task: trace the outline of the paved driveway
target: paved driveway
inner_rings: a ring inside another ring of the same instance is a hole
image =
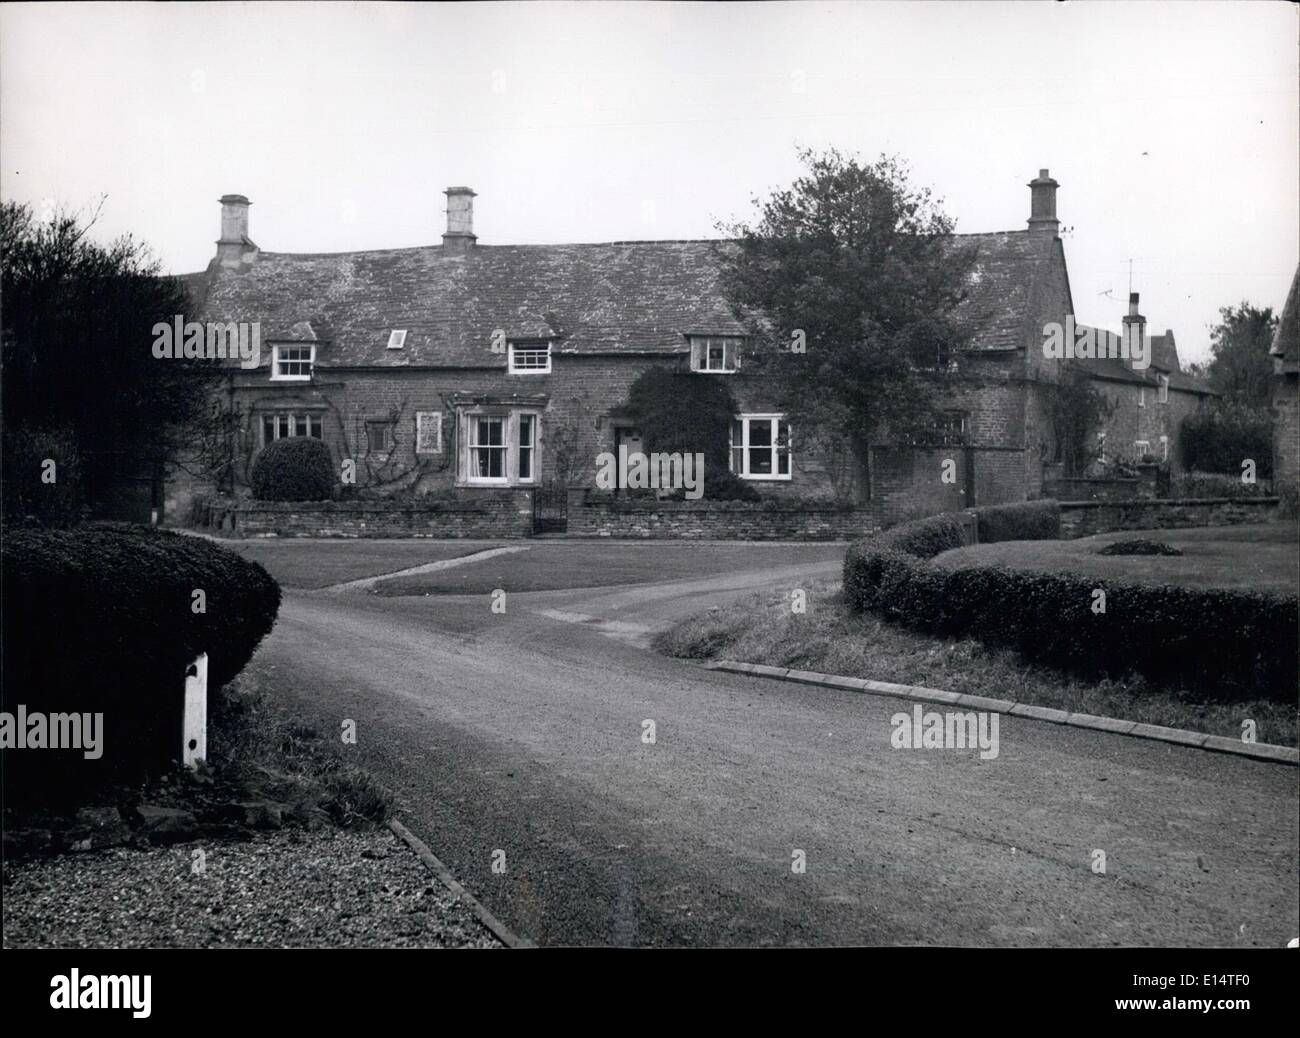
[[[401,817],[508,926],[541,944],[705,945],[833,944],[1282,946],[1297,931],[1297,769],[1002,716],[999,757],[982,761],[976,751],[892,750],[890,716],[911,706],[896,700],[715,672],[655,655],[644,646],[651,629],[764,584],[783,588],[839,571],[838,551],[793,563],[760,550],[730,573],[635,587],[507,595],[506,613],[493,614],[489,595],[384,598],[367,595],[287,592],[277,627],[251,664],[324,729],[357,720],[360,759],[399,793]],[[643,742],[644,721],[655,722],[655,743]],[[1106,873],[1094,872],[1095,851],[1105,851]],[[491,870],[496,851],[504,851],[505,873]],[[591,551],[627,551],[624,545],[592,544]],[[803,851],[806,872],[792,871],[796,851]]]

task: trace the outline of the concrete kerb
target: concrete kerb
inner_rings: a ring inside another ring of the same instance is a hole
[[[1114,718],[1065,711],[1012,701],[955,693],[943,690],[798,670],[716,659],[705,664],[710,669],[792,681],[805,684],[820,685],[924,702],[954,705],[1068,726],[1088,729],[1295,766],[1300,765],[1300,749],[1269,744],[1246,743],[1228,737]]]
[[[454,875],[433,853],[429,847],[397,819],[389,819],[388,828],[414,851],[419,859],[452,894],[463,902],[473,913],[508,949],[535,948],[533,943],[517,935],[502,923],[455,879]]]

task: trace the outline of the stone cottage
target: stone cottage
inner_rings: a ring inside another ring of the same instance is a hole
[[[444,493],[464,500],[514,494],[522,510],[540,487],[591,486],[596,456],[620,448],[652,450],[623,412],[629,386],[650,365],[668,365],[703,378],[729,378],[737,408],[732,425],[731,469],[767,497],[836,498],[870,510],[881,524],[948,509],[1038,497],[1053,448],[1046,398],[1059,366],[1043,354],[1043,328],[1074,312],[1056,211],[1057,182],[1044,169],[1030,184],[1030,215],[1025,229],[954,237],[954,245],[977,247],[961,317],[972,331],[968,346],[952,359],[954,380],[942,427],[922,442],[877,442],[849,456],[800,448],[798,416],[780,413],[759,379],[744,370],[745,331],[720,290],[723,241],[637,241],[560,245],[481,244],[474,232],[474,193],[469,187],[449,187],[442,243],[418,248],[327,254],[265,252],[249,237],[250,200],[234,194],[221,198],[221,235],[208,270],[189,279],[204,322],[258,322],[262,364],[251,371],[232,367],[222,397],[233,410],[236,490],[257,451],[280,437],[309,436],[325,440],[338,462],[353,461],[358,486],[382,492]]]
[[[1220,395],[1204,381],[1182,371],[1173,330],[1168,329],[1161,335],[1150,335],[1149,366],[1140,369],[1130,360],[1108,357],[1077,361],[1114,408],[1099,434],[1099,457],[1103,469],[1119,462],[1135,462],[1148,458],[1168,467],[1172,475],[1184,472],[1179,436],[1182,421]],[[1139,293],[1132,292],[1123,322],[1126,337],[1145,337],[1147,320],[1139,311]],[[1114,338],[1113,334],[1099,329],[1099,335]]]

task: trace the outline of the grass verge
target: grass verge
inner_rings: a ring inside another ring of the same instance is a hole
[[[1206,690],[1159,687],[1136,676],[1121,680],[1085,681],[1051,668],[1028,665],[1013,651],[987,648],[974,639],[944,639],[919,634],[885,623],[873,614],[854,615],[842,600],[839,581],[825,580],[808,584],[806,613],[791,614],[789,594],[763,593],[689,617],[657,637],[654,648],[674,657],[693,659],[726,659],[941,689],[1240,738],[1243,720],[1255,721],[1257,742],[1297,746],[1296,707],[1262,700],[1227,703],[1206,702]]]

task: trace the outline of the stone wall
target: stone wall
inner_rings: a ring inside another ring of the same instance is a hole
[[[470,500],[424,504],[388,502],[294,502],[290,503],[220,500],[209,503],[207,528],[224,534],[244,537],[429,538],[437,539],[518,537],[531,535],[532,511],[530,491],[495,491]]]
[[[1157,469],[1153,466],[1143,466],[1140,477],[1090,478],[1060,478],[1043,481],[1043,496],[1065,501],[1128,501],[1136,499],[1154,499],[1157,495]]]
[[[616,501],[578,489],[569,494],[568,532],[571,536],[604,537],[620,539],[742,540],[853,540],[879,532],[869,511],[834,507],[787,507],[774,502],[757,503],[725,501]]]
[[[1062,539],[1075,539],[1105,532],[1168,528],[1219,526],[1267,522],[1277,519],[1278,497],[1262,497],[1251,499],[1166,499],[1116,502],[1096,501],[1064,501],[1060,503]]]

